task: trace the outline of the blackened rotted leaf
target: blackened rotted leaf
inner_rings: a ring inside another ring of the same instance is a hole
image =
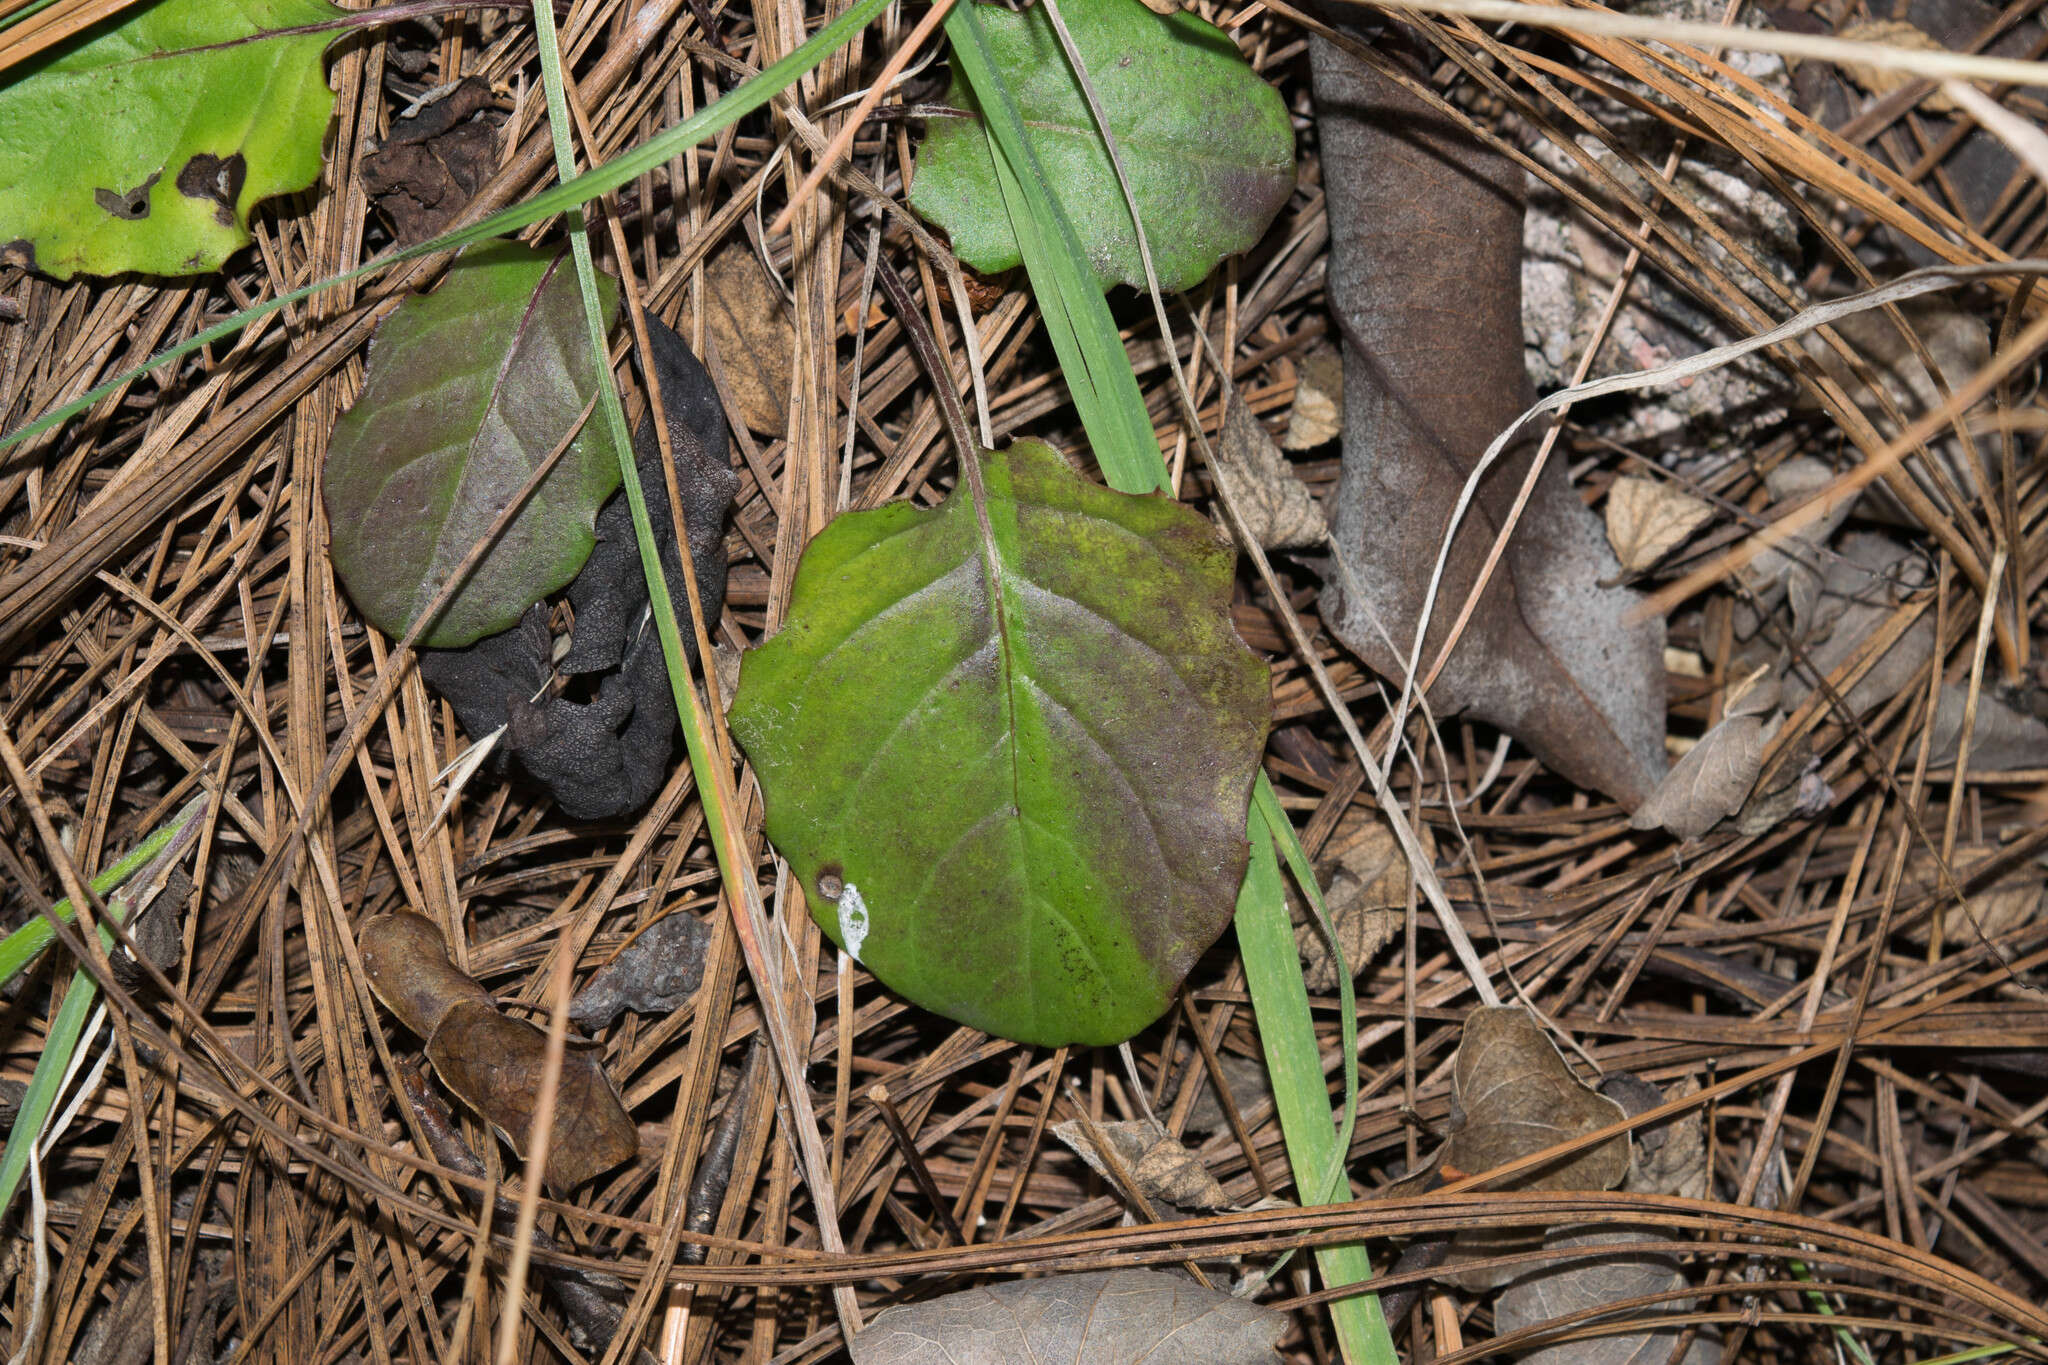
[[[580,1027],[593,1031],[609,1026],[623,1010],[652,1015],[667,1014],[685,1005],[701,983],[704,957],[713,933],[703,920],[679,910],[666,915],[636,933],[610,962],[596,972],[572,1001],[568,1017]]]
[[[403,912],[371,918],[358,930],[358,947],[370,989],[401,1023],[425,1041],[425,1053],[445,1086],[486,1119],[523,1157],[538,1116],[538,1094],[544,1070],[548,1035],[530,1022],[501,1015],[489,993],[450,960],[438,928],[421,914]],[[638,1134],[593,1046],[574,1039],[562,1058],[544,1179],[559,1194],[634,1156]]]
[[[449,701],[473,739],[505,729],[505,748],[553,797],[566,816],[580,820],[611,819],[638,810],[658,791],[667,770],[676,718],[660,644],[648,612],[649,598],[623,491],[606,504],[597,517],[594,548],[566,592],[576,615],[572,643],[558,666],[562,674],[600,674],[592,700],[582,703],[561,695],[553,683],[552,648],[545,607],[532,607],[514,628],[459,650],[422,650],[419,667],[423,678]],[[650,315],[651,369],[663,396],[679,494],[705,622],[714,625],[723,607],[727,567],[722,531],[738,484],[728,456],[729,433],[710,378],[679,336]],[[665,489],[659,449],[650,415],[635,435],[635,456],[672,601],[681,612],[688,600]],[[697,660],[693,631],[682,634],[687,655]]]
[[[1520,316],[1521,171],[1404,89],[1320,37],[1312,41],[1313,73],[1331,230],[1330,295],[1344,341],[1344,454],[1339,486],[1327,510],[1344,572],[1334,572],[1322,599],[1324,618],[1342,641],[1384,677],[1401,678],[1450,513],[1479,454],[1530,402]],[[1562,464],[1548,463],[1496,572],[1430,696],[1438,716],[1461,710],[1524,741],[1554,772],[1634,807],[1663,773],[1664,687],[1661,619],[1628,625],[1636,594],[1598,585],[1620,571],[1596,519],[1573,492]],[[1511,446],[1483,483],[1453,542],[1423,658],[1434,658],[1534,458],[1534,440]]]
[[[435,236],[451,224],[495,171],[497,158],[497,130],[507,117],[485,79],[472,76],[461,81],[448,94],[409,117],[395,120],[384,144],[362,160],[361,179],[366,194],[389,222],[399,246],[408,246]]]

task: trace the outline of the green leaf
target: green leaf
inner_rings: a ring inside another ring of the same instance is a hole
[[[1204,278],[1223,256],[1250,248],[1263,234],[1294,188],[1294,137],[1283,100],[1245,63],[1226,34],[1189,13],[1158,17],[1136,0],[1063,0],[1061,9],[1096,87],[1144,220],[1162,290],[1187,290]],[[1120,282],[1142,289],[1146,282],[1132,221],[1102,138],[1045,12],[1035,6],[1020,13],[985,5],[976,12],[991,54],[1030,128],[1033,146],[1072,223],[1102,288]],[[957,67],[945,101],[976,116],[929,120],[909,202],[948,232],[957,254],[981,271],[1007,270],[1022,260],[974,88]]]
[[[306,189],[321,173],[323,136],[335,102],[324,76],[322,54],[343,11],[323,0],[158,0],[0,77],[0,258],[65,280],[77,273],[177,275],[214,270],[249,240],[248,213],[262,199]]]
[[[805,550],[784,630],[747,657],[730,720],[764,787],[767,833],[796,871],[819,925],[890,987],[925,1007],[999,1035],[1043,1045],[1118,1043],[1158,1017],[1191,964],[1229,922],[1248,854],[1244,818],[1269,716],[1267,669],[1237,638],[1228,614],[1233,556],[1205,521],[1167,498],[1118,494],[1081,479],[1046,445],[1025,441],[982,457],[986,515],[963,487],[933,511],[904,503],[838,518]]]
[[[332,433],[324,480],[335,566],[362,614],[389,635],[401,636],[578,418],[599,383],[576,279],[563,256],[510,243],[469,250],[435,293],[409,299],[381,325],[370,347],[364,393]],[[619,483],[619,457],[604,426],[586,427],[420,639],[427,647],[456,648],[513,626],[526,607],[569,582],[591,552],[596,511]],[[617,316],[617,282],[600,278],[605,325]]]

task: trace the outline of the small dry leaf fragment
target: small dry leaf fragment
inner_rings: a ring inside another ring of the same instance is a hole
[[[1176,1365],[1278,1365],[1277,1342],[1291,1321],[1287,1315],[1173,1275],[1143,1270],[1113,1270],[1010,1281],[885,1310],[852,1341],[854,1365],[1063,1365],[1170,1360]]]
[[[1466,1021],[1454,1071],[1453,1123],[1459,1125],[1443,1155],[1454,1168],[1467,1173],[1482,1173],[1605,1127],[1624,1118],[1621,1106],[1595,1092],[1576,1077],[1550,1038],[1526,1009],[1516,1006],[1492,1006],[1475,1009]],[[1502,1189],[1607,1190],[1619,1184],[1628,1172],[1632,1149],[1627,1135],[1622,1134],[1489,1187]]]
[[[1632,829],[1651,830],[1661,826],[1682,840],[1693,840],[1742,807],[1759,774],[1765,741],[1763,718],[1755,715],[1731,715],[1715,726],[1677,762],[1630,819]]]
[[[534,1024],[500,1015],[489,992],[450,961],[438,927],[421,915],[403,912],[372,918],[358,931],[358,947],[371,991],[410,1030],[425,1039],[425,1052],[443,1083],[494,1126],[523,1155],[534,1126],[548,1036]],[[637,1133],[593,1047],[573,1041],[562,1060],[544,1181],[560,1194],[637,1153]]]
[[[609,1026],[623,1010],[648,1015],[665,1015],[685,1005],[701,983],[704,957],[712,935],[711,929],[695,915],[676,910],[640,930],[585,984],[572,1001],[568,1017],[581,1028],[592,1031]]]
[[[2017,875],[1968,896],[1960,907],[1951,899],[1942,910],[1945,937],[1950,943],[1973,944],[1980,939],[1992,939],[2035,922],[2042,914],[2044,902],[2048,902],[2048,889],[2044,887],[2037,871]],[[1918,918],[1903,933],[1908,942],[1924,944],[1929,940],[1931,918]],[[1931,891],[1939,884],[1934,882],[1925,889]]]
[[[1116,1174],[1099,1150],[1092,1134],[1099,1134],[1112,1146],[1117,1161],[1150,1202],[1162,1201],[1186,1210],[1212,1210],[1227,1207],[1230,1201],[1220,1184],[1198,1158],[1154,1120],[1145,1119],[1087,1124],[1077,1119],[1051,1124],[1054,1134],[1113,1186],[1120,1184]]]
[[[1264,1061],[1225,1051],[1218,1054],[1217,1062],[1233,1105],[1242,1117],[1256,1105],[1271,1099],[1270,1082]],[[1228,1126],[1228,1117],[1208,1069],[1204,1065],[1191,1083],[1200,1087],[1189,1111],[1183,1131],[1198,1135],[1219,1131]]]
[[[1897,20],[1868,20],[1843,26],[1836,36],[1844,40],[1877,43],[1895,48],[1933,52],[1949,51],[1942,43],[1913,24]],[[1845,74],[1859,86],[1873,95],[1882,95],[1921,79],[1908,71],[1846,61],[1840,64]],[[1920,102],[1919,108],[1931,113],[1954,113],[1957,108],[1955,101],[1938,87]]]
[[[725,380],[749,430],[773,437],[786,431],[795,334],[786,299],[744,241],[736,241],[712,255],[705,265],[706,330],[718,356]],[[686,337],[692,333],[691,313],[686,309],[678,329]]]
[[[1321,544],[1327,533],[1321,509],[1260,422],[1234,390],[1227,404],[1219,454],[1227,468],[1247,529],[1264,549],[1296,549]]]
[[[1386,944],[1402,931],[1411,872],[1407,859],[1385,821],[1375,812],[1351,810],[1339,821],[1330,843],[1330,856],[1319,869],[1324,878],[1324,902],[1345,963],[1355,979]],[[1295,941],[1304,965],[1304,979],[1311,991],[1330,992],[1338,988],[1337,969],[1322,930],[1310,920],[1307,907],[1290,889],[1290,906],[1295,909]],[[1426,854],[1434,857],[1434,839],[1426,827],[1419,836]]]
[[[1606,504],[1606,533],[1624,571],[1634,573],[1647,570],[1709,522],[1714,514],[1712,506],[1665,481],[1631,477],[1617,478],[1609,491]]]
[[[1299,361],[1296,392],[1289,412],[1288,425],[1280,443],[1284,449],[1292,451],[1308,449],[1327,443],[1341,434],[1343,423],[1343,370],[1341,356],[1336,351],[1318,351]]]

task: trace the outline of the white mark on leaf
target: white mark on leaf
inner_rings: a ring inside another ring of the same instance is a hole
[[[857,887],[852,882],[846,882],[837,903],[839,935],[843,948],[856,962],[860,961],[860,953],[869,929],[869,912]]]

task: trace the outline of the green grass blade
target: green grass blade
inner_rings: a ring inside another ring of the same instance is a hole
[[[511,233],[581,205],[648,172],[753,112],[816,66],[881,12],[888,0],[860,0],[793,51],[701,111],[608,162],[475,223],[405,249],[394,251],[356,268],[300,288],[240,312],[175,345],[0,439],[0,451],[32,438],[89,409],[112,392],[151,371],[242,330],[248,324],[324,290],[369,276],[410,260]]]
[[[97,984],[87,970],[77,969],[48,1032],[0,1158],[0,1218],[5,1216],[56,1102],[97,996]],[[101,940],[111,948],[113,937],[102,929]]]
[[[1122,341],[1056,194],[1042,171],[1013,96],[994,63],[972,1],[956,8],[946,21],[956,68],[973,89],[989,130],[1000,187],[1042,317],[1098,462],[1111,486],[1133,494],[1167,489],[1170,479]],[[1355,1019],[1348,971],[1342,971],[1346,1103],[1341,1127],[1334,1125],[1274,845],[1280,845],[1320,916],[1324,912],[1306,857],[1264,774],[1259,775],[1248,825],[1253,857],[1236,913],[1239,938],[1296,1184],[1305,1205],[1348,1198],[1343,1168],[1356,1106]],[[1358,1295],[1330,1305],[1341,1350],[1354,1365],[1399,1365],[1376,1296]],[[1318,1249],[1317,1261],[1326,1284],[1340,1286],[1368,1281],[1372,1267],[1362,1244]]]
[[[116,862],[91,879],[89,884],[93,894],[103,896],[116,889],[138,870],[154,858],[185,828],[187,820],[195,813],[195,806],[189,805]],[[48,918],[38,917],[30,920],[0,940],[0,985],[4,985],[32,964],[54,937],[54,930]],[[49,912],[58,920],[68,923],[75,919],[75,909],[68,898],[57,901]],[[197,808],[203,810],[203,797]]]

